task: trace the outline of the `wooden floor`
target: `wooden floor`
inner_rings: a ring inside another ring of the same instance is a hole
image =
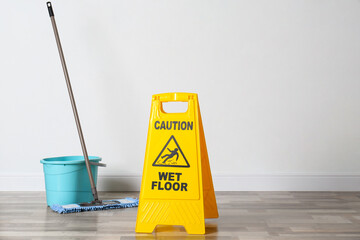
[[[135,234],[134,230],[136,218],[137,208],[124,209],[77,213],[60,215],[52,211],[45,205],[45,192],[0,192],[0,239],[117,239],[126,240],[135,239],[139,240],[162,239],[209,239],[213,240],[232,239],[272,239],[323,240],[360,239],[360,192],[220,192],[216,193],[220,218],[206,220],[206,234],[201,236],[195,235],[187,235],[182,227],[158,227],[153,234]],[[104,199],[108,199],[128,197],[138,197],[138,193],[101,192],[100,196]]]

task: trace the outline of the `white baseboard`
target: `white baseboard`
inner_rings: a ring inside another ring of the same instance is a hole
[[[292,174],[288,175],[276,174],[271,175],[215,175],[213,179],[215,191],[360,191],[360,174],[334,174],[330,175],[314,174]],[[45,187],[43,175],[0,175],[0,191],[44,191]],[[141,183],[141,175],[100,175],[98,178],[98,191],[139,191]]]

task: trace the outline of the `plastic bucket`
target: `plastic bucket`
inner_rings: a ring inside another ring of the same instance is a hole
[[[86,168],[85,162],[83,156],[65,156],[61,157],[45,158],[40,161],[43,165],[44,174],[45,178],[46,196],[48,206],[55,204],[61,205],[75,203],[88,202],[93,200],[90,183]],[[95,184],[97,181],[97,176],[98,166],[91,165],[91,169]],[[97,162],[101,161],[101,157],[89,156],[89,160],[92,162]]]

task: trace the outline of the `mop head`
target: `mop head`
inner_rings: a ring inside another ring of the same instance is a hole
[[[61,214],[64,213],[70,213],[88,211],[106,210],[110,209],[127,208],[133,207],[137,207],[139,203],[139,199],[128,198],[124,198],[126,199],[103,200],[101,205],[80,206],[83,204],[75,204],[61,205],[55,204],[50,207],[52,210],[56,212]]]

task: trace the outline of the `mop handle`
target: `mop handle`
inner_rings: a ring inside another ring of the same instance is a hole
[[[97,192],[90,166],[91,165],[89,160],[87,151],[79,118],[72,89],[69,77],[62,48],[57,28],[55,20],[51,2],[47,2],[47,5],[52,25],[56,40],[57,46],[59,53],[64,74],[71,103],[73,112],[75,119],[78,133],[80,140],[85,162],[86,163],[87,173],[88,173],[91,186],[92,193],[94,198],[94,201],[99,201]]]

